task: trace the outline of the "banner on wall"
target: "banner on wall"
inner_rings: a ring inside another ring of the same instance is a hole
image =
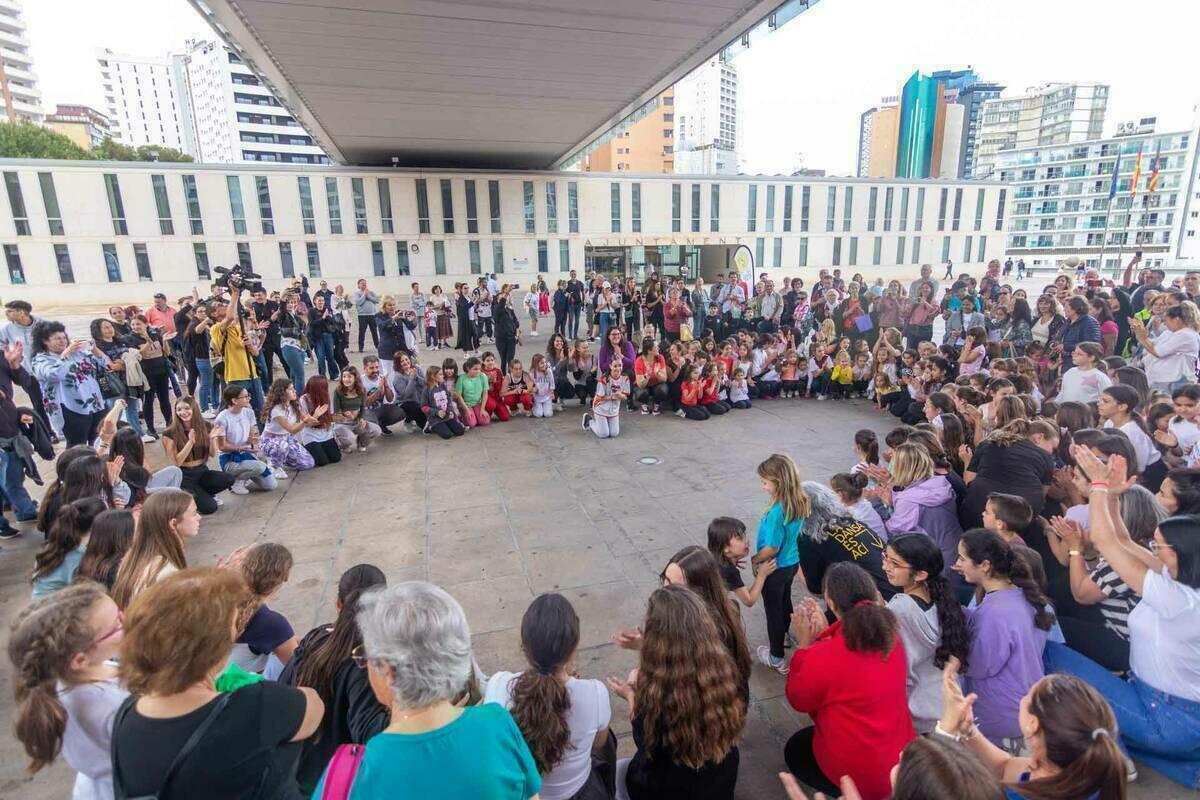
[[[753,296],[754,288],[754,258],[753,253],[747,245],[739,245],[733,256],[733,263],[742,283],[746,286],[747,298]]]

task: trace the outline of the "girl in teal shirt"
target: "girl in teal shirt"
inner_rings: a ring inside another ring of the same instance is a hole
[[[757,473],[771,502],[759,525],[756,538],[756,553],[750,562],[756,574],[760,565],[774,558],[778,567],[763,583],[762,594],[767,624],[769,645],[759,646],[756,653],[760,662],[786,675],[788,670],[784,655],[784,641],[793,611],[791,598],[792,584],[799,566],[798,537],[810,507],[809,499],[802,489],[798,467],[790,457],[784,454],[774,454],[758,466]]]

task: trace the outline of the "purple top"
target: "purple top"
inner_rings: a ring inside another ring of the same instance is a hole
[[[1022,591],[1016,587],[987,593],[977,608],[969,611],[968,626],[970,638],[969,663],[963,679],[963,692],[975,692],[979,696],[974,706],[978,726],[984,735],[995,744],[1005,737],[1015,738],[1022,736],[1018,721],[1019,705],[1022,697],[1044,674],[1042,656],[1048,634],[1034,625],[1034,609],[1026,600]]]
[[[631,342],[623,339],[621,357],[624,372],[633,373],[636,356],[634,348]],[[610,348],[606,346],[601,346],[599,361],[601,375],[607,375],[609,370],[611,361]]]

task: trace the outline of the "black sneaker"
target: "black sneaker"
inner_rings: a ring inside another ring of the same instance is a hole
[[[21,535],[21,531],[13,527],[5,519],[0,527],[0,540],[6,540],[15,538]]]
[[[393,432],[387,427],[381,426],[381,432],[383,436],[394,436]]]

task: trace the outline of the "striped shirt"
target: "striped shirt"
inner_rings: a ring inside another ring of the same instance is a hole
[[[1099,605],[1107,627],[1122,638],[1128,640],[1129,636],[1128,625],[1129,615],[1138,602],[1139,598],[1136,592],[1122,580],[1118,573],[1111,567],[1105,559],[1100,558],[1089,576],[1105,596]]]

